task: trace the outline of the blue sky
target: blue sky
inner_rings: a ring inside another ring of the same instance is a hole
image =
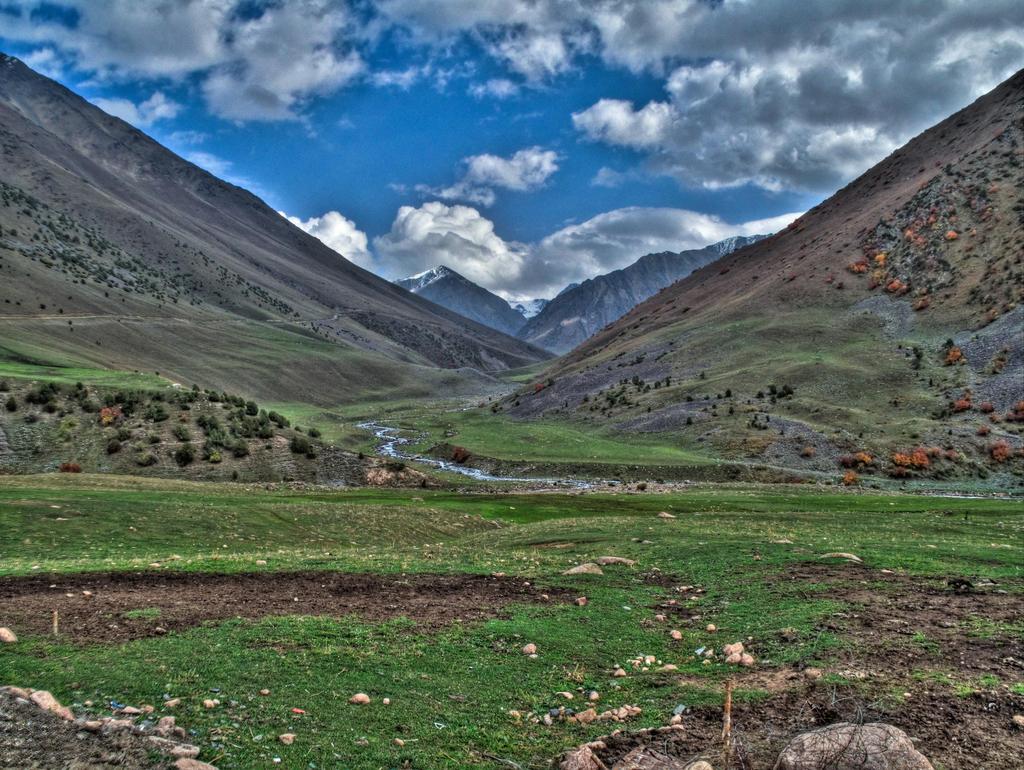
[[[832,1],[803,7],[779,0],[352,0],[134,2],[130,0],[0,0],[0,46],[208,170],[253,190],[278,210],[355,262],[393,279],[443,263],[507,297],[550,296],[566,283],[624,266],[650,251],[691,249],[730,235],[779,228],[932,123],[966,104],[1024,65],[1024,12],[1019,2]]]

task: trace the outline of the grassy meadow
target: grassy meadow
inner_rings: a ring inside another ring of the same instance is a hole
[[[59,586],[63,574],[87,571],[162,570],[209,572],[317,570],[370,573],[505,573],[549,590],[589,598],[583,608],[570,601],[508,605],[492,619],[425,632],[400,617],[374,623],[357,617],[291,616],[224,620],[121,644],[83,644],[33,633],[0,650],[0,681],[50,690],[77,710],[107,713],[106,702],[160,705],[166,696],[183,699],[173,712],[202,748],[201,758],[222,768],[281,767],[425,768],[544,767],[562,750],[610,731],[617,725],[555,723],[551,726],[509,716],[509,711],[542,713],[561,704],[556,692],[598,690],[602,709],[633,703],[644,710],[628,727],[664,725],[677,705],[718,704],[729,667],[695,658],[695,648],[743,639],[756,647],[760,666],[826,665],[850,643],[840,633],[821,631],[821,621],[845,609],[825,583],[790,583],[777,577],[793,565],[818,564],[827,551],[853,552],[870,567],[938,582],[955,575],[994,579],[1016,593],[1024,588],[1024,507],[1019,500],[949,498],[841,492],[806,486],[701,486],[669,494],[603,493],[471,494],[425,490],[360,490],[331,492],[82,475],[7,477],[0,484],[0,572],[6,577],[45,574]],[[1024,679],[1008,670],[985,683],[944,668],[891,686],[902,693],[925,685],[968,694],[987,687],[1024,688]],[[685,602],[702,620],[680,626],[682,640],[671,640],[668,625],[650,620],[682,585],[702,588]],[[648,671],[612,678],[615,667],[641,654],[679,666],[676,674]],[[637,560],[635,566],[607,566],[602,575],[564,576],[563,570],[606,554]],[[159,610],[143,603],[122,613],[135,622],[160,623]],[[761,687],[740,685],[736,698],[749,703],[768,696]],[[859,683],[830,672],[830,686],[855,691]],[[373,702],[360,708],[347,702],[354,692],[367,692]],[[535,660],[519,652],[527,642],[539,646]],[[298,736],[290,747],[276,741],[286,731]],[[214,710],[201,706],[211,696],[222,701]],[[1024,636],[1024,628],[994,630]]]

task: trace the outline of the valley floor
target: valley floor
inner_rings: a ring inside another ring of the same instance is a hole
[[[1011,719],[1024,711],[1024,503],[1012,498],[963,499],[825,490],[809,486],[703,485],[666,493],[461,493],[432,490],[326,490],[257,485],[198,483],[81,474],[7,477],[0,480],[0,625],[14,629],[19,641],[0,647],[0,683],[48,690],[78,714],[111,715],[111,703],[155,707],[153,718],[173,714],[201,750],[200,758],[221,768],[546,767],[564,750],[622,728],[601,755],[610,768],[646,736],[635,731],[667,724],[676,712],[683,729],[658,737],[663,750],[684,757],[718,745],[724,682],[735,678],[734,737],[748,767],[768,767],[792,734],[840,719],[878,719],[904,728],[937,768],[1012,768],[1024,752],[1024,734]],[[56,730],[36,739],[31,757],[24,738],[0,726],[0,754],[34,761],[67,748]],[[623,721],[570,722],[564,709],[587,710],[589,692],[598,691],[597,712],[636,706]],[[750,669],[725,664],[720,648],[741,640],[757,661]],[[564,575],[567,569],[610,555],[636,563],[606,564],[598,574]],[[360,691],[371,698],[366,706],[348,703]],[[52,634],[53,611],[61,618],[57,637]],[[854,553],[860,562],[823,554]]]

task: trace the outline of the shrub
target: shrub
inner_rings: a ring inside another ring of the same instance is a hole
[[[122,412],[121,408],[115,405],[116,406],[106,406],[100,409],[99,418],[100,425],[107,426],[112,425],[121,420],[122,416]]]
[[[954,345],[948,348],[944,362],[944,365],[948,366],[956,364],[964,359],[963,353],[960,347]]]
[[[163,405],[154,401],[147,408],[144,414],[145,419],[155,422],[162,422],[169,419],[169,414]]]
[[[989,435],[991,431],[989,425],[980,425],[975,433],[979,436],[985,436]]]
[[[18,409],[18,404],[16,398],[12,395],[7,398],[5,405],[7,412],[14,412]]]
[[[136,464],[142,467],[147,467],[157,464],[157,457],[152,452],[142,452],[135,457]]]
[[[188,427],[182,424],[179,424],[173,427],[172,433],[179,441],[186,442],[191,440],[191,433]]]
[[[220,452],[215,450],[211,452],[209,456],[208,461],[213,464],[218,464],[222,462],[222,456]]]
[[[239,458],[246,457],[249,453],[248,443],[244,439],[240,438],[233,442],[230,448],[234,457]]]
[[[451,460],[459,464],[462,464],[468,461],[471,457],[471,453],[465,447],[459,446],[452,447],[451,456]]]
[[[811,458],[815,456],[816,450],[814,446],[808,445],[803,447],[800,453],[801,457],[806,458]]]
[[[258,415],[259,411],[259,408],[256,402],[250,400],[245,403],[245,411],[247,415],[254,416]]]
[[[195,451],[192,445],[188,443],[185,443],[178,448],[174,453],[174,458],[178,465],[183,467],[193,462],[195,458]]]
[[[849,470],[844,473],[842,480],[842,484],[845,486],[851,486],[856,485],[859,481],[859,477],[857,473],[853,470]]]
[[[1004,463],[1011,455],[1012,451],[1008,442],[1003,439],[992,444],[989,448],[989,453],[992,459],[993,460],[998,463]]]
[[[321,431],[315,428],[309,428],[308,433],[309,437],[314,438],[321,438]]]
[[[930,460],[927,451],[919,447],[908,453],[902,453],[898,452],[894,453],[891,458],[893,464],[899,468],[910,469],[924,469],[930,467]]]
[[[981,413],[988,414],[994,412],[994,405],[990,402],[986,401],[981,403],[978,408]]]
[[[108,442],[106,448],[107,454],[114,454],[118,453],[121,449],[121,442],[116,438],[111,438]]]
[[[954,412],[962,412],[970,410],[972,407],[972,402],[966,398],[960,398],[953,402],[952,408]]]
[[[153,445],[161,443],[162,439],[158,433],[153,432],[148,435],[147,439],[149,444]]]
[[[296,454],[308,454],[311,450],[311,446],[309,440],[304,436],[295,435],[292,438],[289,445],[292,452]]]
[[[120,428],[117,432],[117,436],[118,440],[123,441],[127,441],[131,439],[131,431],[126,428]]]
[[[59,472],[64,473],[81,473],[82,471],[81,467],[78,463],[72,462],[64,462],[59,467]]]
[[[906,289],[906,285],[900,280],[894,277],[886,286],[886,292],[895,294],[904,293]]]

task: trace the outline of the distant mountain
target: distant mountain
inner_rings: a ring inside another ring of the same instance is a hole
[[[548,305],[551,300],[541,298],[529,300],[514,304],[510,303],[513,309],[520,314],[523,318],[527,320],[532,318],[541,312]]]
[[[517,337],[557,353],[568,352],[598,331],[662,289],[700,268],[736,250],[766,237],[762,235],[748,236],[735,236],[701,249],[677,253],[667,252],[644,256],[630,266],[566,287],[539,313],[518,331]]]
[[[404,291],[353,264],[295,226],[247,190],[222,181],[12,57],[0,54],[0,299],[0,358],[31,362],[160,372],[176,380],[277,400],[335,403],[389,387],[419,394],[434,385],[450,389],[485,372],[530,364],[547,354]]]
[[[419,296],[471,320],[507,334],[514,334],[525,323],[525,316],[511,307],[507,301],[469,280],[447,266],[442,265],[424,272],[404,279],[396,280],[395,284]]]

